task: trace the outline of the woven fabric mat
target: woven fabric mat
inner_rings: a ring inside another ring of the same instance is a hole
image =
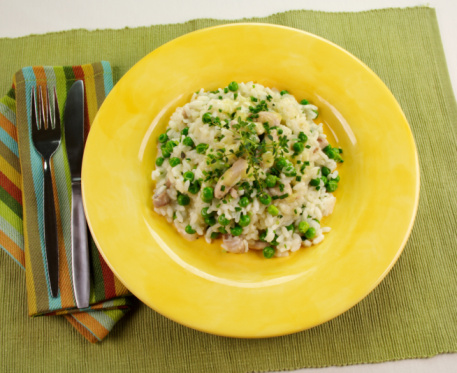
[[[209,335],[189,329],[165,318],[143,305],[120,322],[105,341],[98,345],[89,345],[64,319],[48,318],[28,319],[24,273],[4,252],[0,253],[0,371],[75,372],[86,371],[229,372],[266,371],[354,364],[420,357],[427,357],[446,352],[457,352],[457,201],[455,187],[457,176],[457,107],[450,83],[434,8],[419,7],[403,9],[391,9],[352,13],[331,13],[308,11],[294,11],[242,21],[275,23],[309,31],[332,41],[353,53],[374,70],[392,91],[402,107],[412,128],[418,147],[421,169],[421,196],[417,218],[412,234],[400,259],[382,283],[359,304],[337,318],[316,328],[288,336],[259,340],[233,339]],[[177,24],[118,30],[77,30],[11,39],[0,39],[0,91],[6,92],[10,87],[13,74],[23,66],[36,65],[75,65],[106,59],[113,67],[115,81],[142,57],[165,42],[191,31],[232,21],[203,19]]]

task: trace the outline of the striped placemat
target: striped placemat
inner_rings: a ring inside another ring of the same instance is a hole
[[[82,334],[93,343],[104,338],[120,318],[129,310],[128,291],[115,277],[101,256],[91,239],[91,284],[90,307],[82,312],[76,308],[72,282],[71,263],[71,181],[64,140],[52,158],[52,175],[55,199],[59,254],[59,293],[57,298],[52,298],[47,271],[44,237],[43,194],[43,170],[41,157],[35,150],[31,142],[31,88],[38,86],[51,88],[56,87],[62,122],[64,127],[63,112],[67,93],[75,80],[83,80],[85,87],[85,134],[86,138],[99,107],[113,86],[112,74],[110,64],[105,62],[75,66],[38,66],[21,68],[14,76],[13,88],[0,101],[0,218],[2,223],[0,232],[1,246],[16,262],[21,268],[25,269],[28,300],[28,311],[30,316],[48,315],[65,315],[68,321]]]

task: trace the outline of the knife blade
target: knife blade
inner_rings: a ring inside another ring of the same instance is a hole
[[[90,286],[90,275],[89,252],[86,220],[84,213],[81,194],[81,171],[84,146],[84,85],[83,81],[79,80],[73,84],[68,92],[64,115],[64,123],[65,139],[67,154],[71,177],[71,238],[72,270],[73,286],[75,297],[77,308],[85,308],[89,306]]]

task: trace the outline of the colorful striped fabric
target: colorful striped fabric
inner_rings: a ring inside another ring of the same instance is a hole
[[[52,315],[64,315],[71,324],[85,337],[92,342],[101,341],[131,307],[131,301],[127,290],[113,274],[99,253],[91,239],[91,288],[90,307],[83,311],[76,309],[72,283],[70,230],[71,183],[64,138],[52,161],[52,173],[57,219],[59,250],[59,297],[52,298],[47,273],[43,228],[43,176],[42,161],[31,142],[31,109],[30,100],[32,87],[46,85],[50,88],[56,87],[62,122],[64,127],[63,115],[67,92],[75,80],[83,80],[85,85],[85,136],[102,102],[113,86],[112,73],[109,63],[102,62],[87,65],[68,67],[26,67],[17,72],[14,78],[13,87],[0,101],[0,246],[26,271],[29,316]]]

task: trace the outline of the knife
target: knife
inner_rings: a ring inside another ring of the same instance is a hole
[[[81,193],[81,174],[82,160],[84,145],[84,85],[83,81],[79,80],[73,84],[68,92],[64,115],[65,140],[67,153],[71,176],[71,242],[73,286],[77,308],[85,308],[89,306],[90,286],[90,275],[89,252],[86,220],[83,208]]]

